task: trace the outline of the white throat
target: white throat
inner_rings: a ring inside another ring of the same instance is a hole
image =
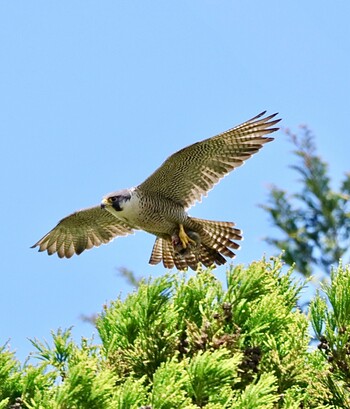
[[[107,210],[117,218],[127,223],[132,226],[136,227],[140,212],[140,201],[137,195],[132,192],[130,200],[126,200],[126,201],[122,203],[122,210],[118,211],[109,205]]]

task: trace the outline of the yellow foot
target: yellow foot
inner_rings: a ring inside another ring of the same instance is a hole
[[[189,244],[197,245],[197,242],[189,237],[186,233],[182,224],[180,224],[179,227],[179,233],[178,235],[181,242],[183,248],[185,249],[187,248]]]

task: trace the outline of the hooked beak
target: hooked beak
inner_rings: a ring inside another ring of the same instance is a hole
[[[108,199],[107,198],[103,198],[101,202],[101,209],[105,209],[107,205],[109,205]]]

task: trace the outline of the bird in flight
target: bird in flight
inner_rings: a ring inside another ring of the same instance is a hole
[[[156,236],[149,263],[155,265],[162,261],[165,267],[185,270],[189,267],[195,270],[200,262],[207,267],[225,264],[225,257],[233,258],[236,254],[231,250],[237,250],[240,246],[235,242],[242,239],[242,232],[231,222],[214,221],[190,217],[186,211],[197,201],[201,201],[202,196],[206,196],[209,190],[232,170],[240,166],[254,154],[260,150],[264,144],[274,139],[266,136],[278,130],[275,126],[281,119],[275,119],[276,114],[264,117],[266,111],[223,133],[188,146],[169,156],[159,168],[138,186],[110,193],[103,198],[100,205],[80,210],[64,218],[48,233],[31,247],[39,246],[39,251],[46,251],[50,255],[57,253],[60,258],[81,254],[84,250],[107,243],[116,237],[131,234],[136,230],[143,230]]]

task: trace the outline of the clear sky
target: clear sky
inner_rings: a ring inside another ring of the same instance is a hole
[[[157,276],[164,273],[162,266],[152,267],[148,262],[154,238],[142,231],[67,260],[37,252],[29,247],[46,233],[64,216],[78,209],[99,203],[103,194],[140,183],[173,152],[187,145],[225,130],[265,110],[271,113],[278,111],[283,119],[282,126],[296,130],[299,124],[308,124],[314,131],[319,152],[329,163],[336,184],[349,167],[350,138],[347,127],[350,111],[350,1],[286,1],[181,0],[173,1],[33,1],[0,1],[0,92],[1,218],[0,345],[10,339],[11,346],[22,360],[32,348],[27,338],[50,339],[50,330],[74,326],[74,337],[91,336],[95,328],[80,321],[79,315],[99,312],[103,304],[132,290],[117,273],[117,267],[126,267],[142,277]],[[294,158],[285,133],[278,132],[274,141],[223,181],[199,204],[190,211],[193,216],[232,221],[244,230],[245,241],[234,263],[247,263],[275,252],[261,240],[266,235],[275,234],[266,215],[256,204],[266,202],[268,184],[274,183],[286,189],[295,189],[297,176],[288,167]],[[220,279],[224,278],[225,267],[215,270]]]

